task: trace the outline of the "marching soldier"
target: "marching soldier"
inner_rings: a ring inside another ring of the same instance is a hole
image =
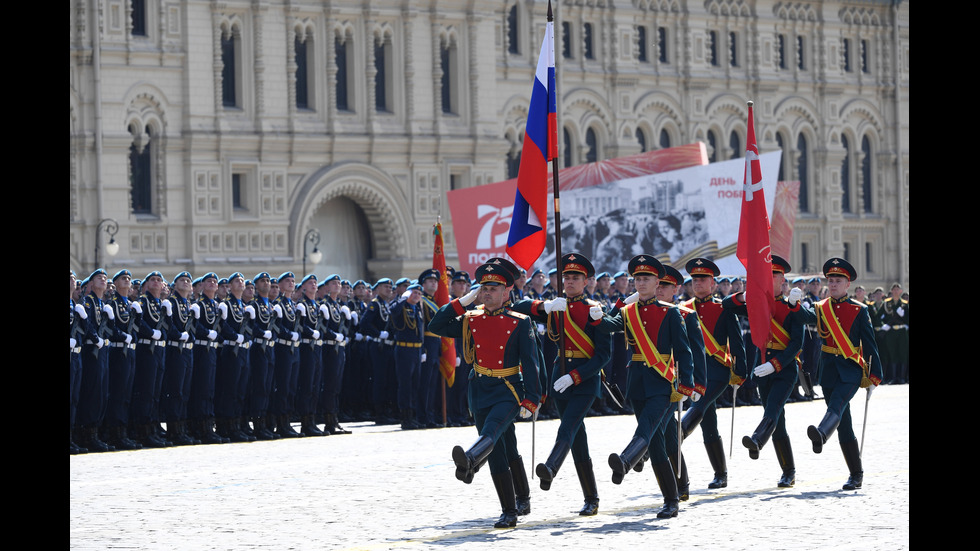
[[[850,475],[842,489],[847,490],[861,489],[863,482],[863,468],[859,445],[853,430],[849,402],[859,388],[867,388],[868,396],[881,383],[882,368],[867,306],[848,297],[847,292],[851,282],[857,277],[856,270],[843,258],[831,258],[824,264],[823,271],[828,281],[830,298],[819,301],[816,306],[817,325],[822,343],[821,350],[822,386],[828,410],[818,426],[808,426],[807,433],[815,453],[821,453],[823,446],[836,429],[840,444]],[[870,355],[870,362],[865,359],[865,355]]]
[[[507,268],[485,263],[477,270],[476,278],[481,287],[442,307],[432,319],[430,330],[442,336],[463,339],[465,358],[474,366],[469,375],[469,406],[474,415],[480,436],[468,451],[457,445],[452,451],[458,479],[468,484],[484,463],[488,462],[503,513],[494,526],[498,528],[516,527],[518,513],[514,482],[508,459],[519,456],[516,449],[507,449],[514,445],[503,437],[512,426],[517,414],[528,419],[537,408],[541,395],[537,369],[538,356],[532,327],[528,318],[504,307],[515,276]],[[483,309],[465,310],[478,296],[482,298]]]

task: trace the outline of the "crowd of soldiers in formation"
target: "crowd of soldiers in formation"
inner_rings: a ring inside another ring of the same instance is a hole
[[[349,433],[340,423],[371,421],[410,429],[473,425],[466,401],[467,379],[460,344],[456,343],[456,376],[453,386],[446,385],[439,368],[440,350],[424,327],[437,307],[433,301],[438,272],[427,271],[417,280],[383,278],[375,283],[349,282],[334,274],[319,282],[311,275],[298,282],[290,271],[275,277],[263,272],[248,280],[240,272],[225,278],[211,272],[195,279],[183,271],[167,283],[158,271],[138,280],[126,269],[110,277],[101,268],[81,282],[70,272],[70,454],[206,443],[242,442]],[[908,296],[897,283],[886,298],[882,287],[868,294],[858,285],[853,297],[868,305],[878,338],[885,370],[884,384],[906,384],[909,380],[908,343]],[[633,293],[633,278],[624,272],[589,277],[585,295],[608,308]],[[526,298],[545,300],[556,297],[557,270],[535,270],[529,278],[522,269],[510,295],[513,302]],[[789,401],[814,400],[820,344],[810,327],[800,360],[812,382],[793,392]],[[748,380],[733,397],[731,386],[717,401],[717,407],[761,404],[754,383]],[[396,334],[419,344],[417,366],[400,371],[394,356]],[[827,295],[819,276],[794,278],[785,285],[805,290],[805,301],[813,303]],[[587,416],[633,414],[629,404],[617,404],[606,394],[594,402]],[[452,298],[469,292],[472,282],[467,273],[448,268]],[[400,301],[412,306],[421,323],[412,329],[390,315]],[[716,296],[723,297],[743,290],[744,278],[718,276]],[[536,324],[547,366],[554,360],[558,347],[546,337],[544,324]],[[625,388],[626,366],[611,362],[605,371],[610,381]],[[759,358],[748,336],[748,322],[740,317],[749,356]],[[674,300],[678,303],[692,296],[689,276]],[[539,419],[557,418],[554,403],[543,404]]]

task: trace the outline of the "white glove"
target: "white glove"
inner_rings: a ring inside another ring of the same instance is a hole
[[[132,335],[128,334],[129,333],[124,333],[125,335],[125,342],[127,345],[132,343]]]
[[[319,311],[325,316],[329,316],[330,312],[329,307],[325,304],[321,304],[319,308]]]
[[[265,330],[262,337],[263,339],[268,340],[272,339],[272,332],[269,330]]]
[[[359,316],[357,312],[351,312],[351,315],[353,319],[354,324],[358,324],[359,322]]]
[[[151,338],[154,340],[160,340],[163,336],[160,330],[154,329],[152,333]]]
[[[244,336],[241,334],[237,334],[235,341],[238,344],[242,344],[244,341]]]
[[[167,316],[172,316],[172,306],[171,302],[168,300],[162,303],[162,307],[166,312]]]
[[[884,324],[881,326],[881,330],[884,331],[889,331],[891,328],[889,324]]]
[[[459,367],[461,364],[461,359],[458,355],[456,358],[456,364],[455,362],[456,367]]]
[[[522,419],[527,419],[531,418],[532,414],[532,412],[524,407],[519,408],[521,409],[519,414]]]
[[[182,332],[179,338],[180,341],[186,342],[189,338],[190,336],[188,332],[184,331],[185,332]]]
[[[592,320],[600,320],[603,316],[603,311],[601,306],[597,305],[590,307],[589,315]]]
[[[296,332],[290,332],[290,337],[293,342],[294,340],[294,342],[299,340],[299,334]]]
[[[473,303],[476,299],[479,292],[479,288],[475,288],[477,289],[472,290],[465,295],[459,299],[460,304],[464,306],[468,306]]]
[[[218,305],[217,309],[221,314],[222,319],[226,321],[228,313],[228,308],[226,302],[222,302]]]
[[[560,297],[550,300],[544,302],[544,307],[546,314],[550,314],[556,311],[567,311],[567,301],[564,297]]]
[[[760,365],[755,368],[754,371],[755,376],[760,377],[764,377],[769,375],[775,372],[775,369],[771,362],[767,362]]]
[[[631,304],[635,303],[639,301],[639,295],[636,291],[634,293],[628,296],[624,301],[625,304]]]
[[[400,298],[401,300],[405,300],[410,297],[412,292],[409,290],[407,290],[401,294]]]
[[[296,311],[305,317],[306,313],[306,307],[304,303],[301,302],[296,304]]]
[[[347,305],[342,305],[340,309],[341,312],[343,313],[347,320],[351,320],[353,315],[350,309]]]
[[[76,347],[77,346],[77,342],[76,339],[70,337],[70,349],[72,349]]]
[[[426,353],[422,353],[421,360],[422,363],[425,363],[427,358],[427,354]]]
[[[135,302],[131,302],[131,309],[138,314],[142,314],[143,313],[142,309],[142,305],[140,302],[136,301]]]
[[[317,330],[313,330],[312,334],[312,338],[313,340],[317,340],[320,339],[320,332]]]
[[[570,374],[566,374],[555,381],[553,387],[555,391],[561,393],[575,384]]]
[[[256,313],[254,306],[250,305],[249,305],[244,308],[245,313],[249,315],[250,319],[255,319]]]
[[[390,334],[386,331],[381,331],[379,335],[379,338],[383,340],[384,340],[388,339],[389,335]]]
[[[869,399],[872,393],[878,386],[879,385],[872,385],[867,388],[867,396]]]
[[[338,333],[333,333],[334,337],[334,340],[339,343],[343,343],[345,339],[345,338],[342,334]]]
[[[80,304],[76,304],[74,309],[81,319],[87,319],[87,313],[84,307]]]
[[[115,320],[113,308],[108,304],[104,304],[102,309],[106,314],[110,320]]]
[[[355,335],[355,340],[358,341],[362,341],[364,337],[362,333],[358,332],[356,332]]]
[[[283,316],[283,310],[281,306],[282,305],[276,304],[273,308],[277,316],[277,317],[282,318]]]
[[[795,306],[803,297],[803,292],[801,289],[794,287],[790,291],[787,297],[787,301],[791,306]]]
[[[199,319],[200,317],[200,305],[196,303],[193,303],[189,308],[189,309],[193,314],[195,319]]]
[[[207,335],[208,340],[209,340],[213,341],[217,339],[218,335],[218,333],[214,330],[209,330],[208,334]]]
[[[536,324],[537,331],[539,335],[544,335],[546,331],[546,326],[543,324],[540,323]]]
[[[691,397],[692,402],[696,402],[700,400],[703,396],[701,394],[695,391],[693,391]]]
[[[97,337],[97,340],[96,345],[97,349],[100,349],[104,346],[105,342],[101,337]]]
[[[895,311],[900,317],[903,316],[904,316],[905,311],[903,307],[899,306]]]

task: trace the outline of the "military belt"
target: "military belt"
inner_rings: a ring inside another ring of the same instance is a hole
[[[334,340],[329,340],[325,341],[327,345],[333,345],[346,346],[346,345],[348,341],[338,342]]]
[[[166,342],[162,340],[157,341],[152,339],[139,339],[138,342],[140,344],[146,345],[165,346]]]
[[[286,339],[276,339],[276,343],[280,345],[292,347],[298,346],[299,342]]]
[[[785,350],[786,346],[779,343],[773,342],[768,342],[766,346],[767,349],[778,350]]]
[[[474,363],[473,370],[481,376],[490,376],[500,378],[516,375],[520,373],[520,366],[510,367],[512,368],[494,369],[487,368]]]
[[[169,341],[167,345],[172,346],[182,349],[192,349],[194,345],[192,342],[174,341]]]
[[[833,346],[825,345],[821,345],[821,351],[824,352],[835,355],[845,357],[842,351],[838,348]]]
[[[397,346],[409,348],[420,348],[422,345],[422,343],[411,342],[401,341],[396,341],[394,344]]]
[[[641,353],[636,353],[632,355],[631,360],[633,361],[640,362],[644,362],[645,364],[645,359]],[[669,356],[667,355],[662,352],[659,353],[664,356]]]
[[[70,353],[74,353],[78,354],[81,353],[81,349],[82,350],[80,346],[75,346],[77,347],[70,348]]]
[[[197,346],[203,346],[207,347],[216,348],[220,344],[214,341],[204,340],[195,340],[194,343]]]
[[[303,344],[310,344],[314,346],[320,346],[324,343],[322,339],[302,339],[301,342]]]
[[[589,359],[592,357],[579,350],[565,350],[564,354],[565,358],[570,359],[568,360],[575,359]]]
[[[235,341],[227,340],[222,343],[223,346],[237,346],[240,348],[247,350],[250,346],[252,342],[243,342],[240,344]]]
[[[135,343],[130,343],[128,344],[124,342],[113,342],[108,344],[114,348],[126,348],[135,349],[136,345]]]
[[[271,339],[257,338],[252,341],[255,344],[273,344],[273,340]]]
[[[892,330],[901,329],[908,329],[909,326],[906,324],[902,324],[904,325],[894,325],[890,326]]]

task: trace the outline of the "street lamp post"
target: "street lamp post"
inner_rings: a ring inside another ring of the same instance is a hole
[[[116,255],[119,250],[119,245],[114,238],[118,231],[118,224],[115,219],[107,218],[100,221],[96,228],[96,232],[94,265],[93,270],[100,268],[100,259],[99,254],[102,232],[106,233],[109,237],[109,241],[105,247],[106,254],[111,257]]]
[[[314,267],[316,266],[322,258],[322,254],[317,247],[320,241],[320,234],[318,230],[314,228],[312,228],[306,232],[303,241],[304,245],[303,250],[303,277],[307,276],[306,266],[307,256]],[[307,255],[307,244],[312,244],[313,248],[312,252]]]

